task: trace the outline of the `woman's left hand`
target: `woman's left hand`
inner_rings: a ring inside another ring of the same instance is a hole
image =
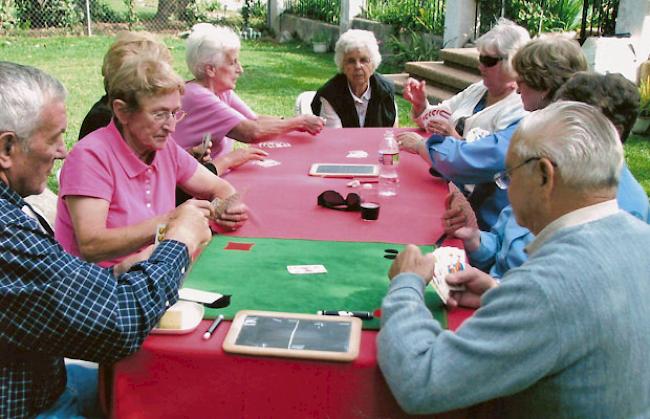
[[[441,135],[447,136],[451,136],[458,139],[462,138],[448,120],[432,119],[427,123],[426,130],[431,133]]]

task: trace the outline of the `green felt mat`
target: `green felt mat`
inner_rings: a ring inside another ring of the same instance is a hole
[[[319,310],[374,311],[381,307],[381,302],[386,293],[389,283],[387,272],[392,261],[384,258],[384,249],[393,248],[401,250],[402,246],[382,243],[342,242],[215,236],[193,266],[184,284],[186,287],[232,295],[230,307],[220,309],[206,309],[206,318],[213,318],[222,313],[226,319],[232,319],[237,312],[244,309],[307,313],[315,314]],[[431,287],[427,287],[425,302],[445,328],[446,316],[439,299]],[[287,265],[309,265],[323,264],[328,273],[300,275],[288,274]],[[249,251],[223,249],[230,243],[253,243]],[[365,329],[378,329],[380,322],[376,319],[362,322]],[[423,251],[432,252],[433,246],[424,246]]]

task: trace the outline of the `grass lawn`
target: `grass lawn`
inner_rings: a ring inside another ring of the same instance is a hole
[[[309,47],[295,43],[279,44],[263,42],[244,41],[240,58],[244,68],[244,74],[238,82],[237,92],[257,113],[282,116],[292,116],[296,96],[303,90],[314,90],[336,72],[332,54],[314,54]],[[85,115],[92,105],[103,93],[101,70],[102,58],[114,38],[105,36],[89,37],[52,37],[46,38],[6,37],[0,40],[0,59],[36,66],[50,73],[62,81],[69,91],[68,105],[68,131],[66,135],[66,143],[69,149],[76,141],[80,125]],[[632,136],[626,144],[626,156],[630,169],[646,190],[650,193],[650,140]],[[190,75],[186,68],[184,57],[184,41],[174,37],[166,37],[165,41],[174,56],[174,67],[184,78],[189,79]],[[409,104],[400,97],[398,101],[400,127],[414,126],[408,117]],[[50,186],[54,191],[59,189],[53,176],[50,180]]]

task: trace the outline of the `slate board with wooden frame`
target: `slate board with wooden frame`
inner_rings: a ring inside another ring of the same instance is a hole
[[[336,361],[353,361],[358,355],[359,351],[362,321],[358,318],[264,311],[242,310],[237,313],[223,343],[223,349],[227,352],[254,355],[303,358]]]

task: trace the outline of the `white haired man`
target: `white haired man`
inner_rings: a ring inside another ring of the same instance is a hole
[[[433,272],[435,261],[431,255],[423,256],[415,246],[409,246],[396,259],[388,274],[392,282],[382,308],[382,328],[378,339],[380,367],[400,405],[410,413],[432,413],[463,407],[502,397],[500,417],[650,417],[650,321],[650,281],[650,261],[646,254],[650,244],[650,226],[618,209],[615,197],[624,152],[613,125],[596,109],[583,103],[560,101],[525,117],[511,140],[501,178],[509,183],[508,193],[518,223],[537,235],[529,247],[529,260],[521,266],[507,272],[500,286],[486,274],[474,268],[447,278],[448,283],[465,285],[466,291],[453,294],[454,302],[481,307],[455,334],[442,329],[424,304],[423,290]]]
[[[208,213],[190,205],[169,222],[165,238],[148,259],[133,266],[128,272],[119,274],[117,269],[105,269],[65,253],[47,230],[47,226],[23,212],[24,197],[42,192],[55,160],[65,158],[66,152],[63,136],[67,125],[64,87],[54,78],[35,68],[7,62],[0,62],[0,195],[0,388],[0,418],[20,418],[41,415],[52,417],[77,417],[97,413],[97,369],[64,365],[64,357],[100,362],[111,362],[135,352],[169,305],[178,299],[178,288],[193,254],[201,243],[209,241]]]

